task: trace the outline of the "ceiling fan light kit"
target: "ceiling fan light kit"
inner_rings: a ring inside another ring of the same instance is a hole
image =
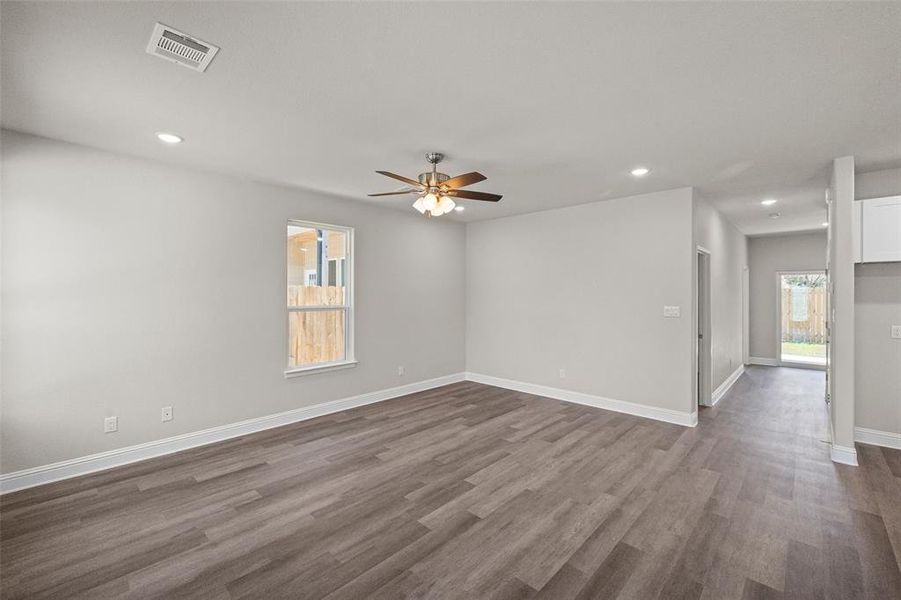
[[[412,205],[415,210],[429,217],[439,216],[453,211],[456,206],[454,198],[496,202],[501,199],[502,195],[458,189],[488,179],[483,175],[477,172],[466,173],[452,178],[448,175],[437,171],[437,166],[444,158],[443,154],[435,152],[426,154],[426,159],[432,166],[432,170],[419,174],[418,181],[386,171],[375,172],[406,183],[410,188],[400,191],[369,194],[370,197],[409,194],[417,194],[418,198]]]

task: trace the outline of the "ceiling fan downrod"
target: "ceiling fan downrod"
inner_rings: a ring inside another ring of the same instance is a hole
[[[437,172],[437,164],[441,162],[444,158],[444,154],[437,152],[430,152],[425,155],[428,162],[432,164],[432,171],[419,174],[418,179],[420,183],[430,188],[435,188],[445,181],[450,179],[449,175],[443,173]],[[428,191],[438,191],[436,190],[425,190]]]

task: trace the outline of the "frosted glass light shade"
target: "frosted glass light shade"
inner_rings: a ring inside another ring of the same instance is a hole
[[[446,214],[453,210],[455,206],[455,202],[451,198],[446,196],[442,196],[439,201],[437,207],[441,214]]]
[[[420,213],[435,217],[451,212],[455,208],[456,204],[451,197],[429,192],[417,198],[412,206]]]
[[[422,198],[424,209],[434,212],[434,211],[438,203],[438,199],[435,194],[429,192]]]

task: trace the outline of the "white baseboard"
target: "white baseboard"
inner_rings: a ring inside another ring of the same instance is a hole
[[[858,466],[856,449],[853,447],[846,447],[833,444],[831,448],[831,460],[834,462],[854,466]]]
[[[806,363],[794,362],[785,362],[778,366],[785,368],[804,369],[813,370],[826,371],[826,366],[824,365]]]
[[[747,363],[752,365],[794,368],[817,370],[826,371],[826,366],[812,363],[792,362],[782,362],[778,359],[759,357],[750,357]]]
[[[753,365],[766,366],[779,366],[779,362],[778,359],[758,357],[749,357],[749,364]]]
[[[734,372],[729,375],[723,383],[714,390],[711,399],[711,406],[715,406],[722,398],[740,377],[744,372],[744,365],[739,365]]]
[[[503,388],[608,410],[643,417],[690,427],[696,426],[698,417],[697,412],[684,412],[660,408],[607,398],[589,394],[490,376],[471,372],[467,372],[464,377],[470,381]]]
[[[310,419],[466,380],[613,411],[690,427],[697,426],[698,414],[654,407],[556,388],[472,373],[459,373],[328,402],[162,439],[0,475],[0,494],[11,492],[101,471],[214,443],[293,423]]]
[[[0,494],[71,478],[238,437],[265,430],[382,401],[463,381],[464,373],[454,374],[305,407],[154,441],[0,475]]]
[[[865,428],[856,427],[854,431],[854,438],[856,442],[896,449],[901,449],[901,433],[889,432]]]

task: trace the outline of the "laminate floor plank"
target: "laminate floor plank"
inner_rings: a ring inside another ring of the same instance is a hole
[[[860,468],[833,464],[823,440],[827,425],[822,396],[822,372],[751,366],[715,408],[700,410],[698,428],[687,428],[466,381],[139,463],[0,497],[0,598],[255,599],[467,599],[744,600],[768,598],[808,600],[901,598],[901,451],[858,444]]]

